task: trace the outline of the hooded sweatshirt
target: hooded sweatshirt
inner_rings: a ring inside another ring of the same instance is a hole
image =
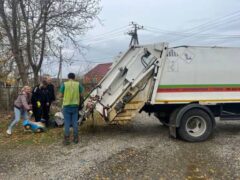
[[[18,95],[18,96],[14,103],[14,105],[15,107],[20,109],[23,110],[29,110],[31,109],[29,105],[30,103],[30,95],[26,94],[28,93],[22,92]]]

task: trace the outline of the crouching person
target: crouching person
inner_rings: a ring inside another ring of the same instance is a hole
[[[20,121],[22,115],[24,119],[28,119],[28,111],[30,111],[32,107],[30,103],[31,99],[31,88],[28,86],[24,86],[18,96],[14,103],[14,111],[15,117],[14,119],[9,126],[7,130],[7,134],[10,135],[12,134],[12,130],[15,125]]]
[[[75,81],[75,74],[73,73],[69,73],[68,76],[68,81],[62,84],[60,88],[60,96],[63,97],[63,105],[64,125],[64,142],[63,140],[64,145],[69,145],[70,143],[70,128],[71,124],[73,128],[73,134],[74,136],[73,141],[76,145],[77,144],[79,140],[78,135],[78,113],[79,105],[80,95],[83,91],[83,89],[79,82]]]

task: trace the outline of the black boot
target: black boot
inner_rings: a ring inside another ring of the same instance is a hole
[[[69,136],[64,136],[64,139],[63,144],[65,145],[69,145],[70,144],[70,140]]]
[[[79,142],[79,137],[78,136],[74,136],[73,142],[76,144]]]

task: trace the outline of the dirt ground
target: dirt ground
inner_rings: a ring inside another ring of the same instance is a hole
[[[207,141],[199,143],[189,143],[176,139],[169,138],[168,133],[168,129],[160,124],[156,118],[149,117],[145,114],[138,115],[133,123],[123,126],[90,126],[86,129],[81,129],[80,137],[80,143],[76,145],[72,144],[66,148],[62,144],[62,128],[58,129],[51,129],[44,134],[36,134],[23,132],[21,128],[16,130],[17,134],[7,138],[5,134],[4,126],[0,127],[0,179],[225,179],[240,179],[240,122],[218,122],[213,136]]]

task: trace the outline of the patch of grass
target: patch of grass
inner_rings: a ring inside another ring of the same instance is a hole
[[[63,129],[61,128],[51,128],[41,133],[34,133],[31,131],[25,131],[22,125],[22,121],[21,121],[14,127],[13,132],[11,136],[7,135],[6,132],[7,128],[10,123],[12,118],[10,118],[4,114],[0,113],[0,117],[2,117],[0,121],[0,148],[3,147],[15,147],[21,145],[39,145],[50,144],[59,141],[59,139],[62,139],[63,135]]]
[[[0,121],[0,149],[3,148],[12,148],[20,146],[25,146],[25,145],[29,146],[42,145],[48,145],[57,142],[61,141],[63,138],[63,128],[50,128],[45,131],[46,132],[38,133],[33,133],[33,132],[29,130],[29,131],[24,130],[23,126],[22,125],[22,121],[21,121],[14,127],[13,132],[11,136],[7,135],[6,132],[7,128],[11,121],[12,117],[10,114],[5,114],[0,112],[0,117],[2,117]],[[82,126],[79,129],[81,134],[82,133],[88,133],[92,131],[93,130],[101,130],[106,124],[104,120],[102,118],[98,113],[94,113],[94,121],[90,118],[84,122]]]

